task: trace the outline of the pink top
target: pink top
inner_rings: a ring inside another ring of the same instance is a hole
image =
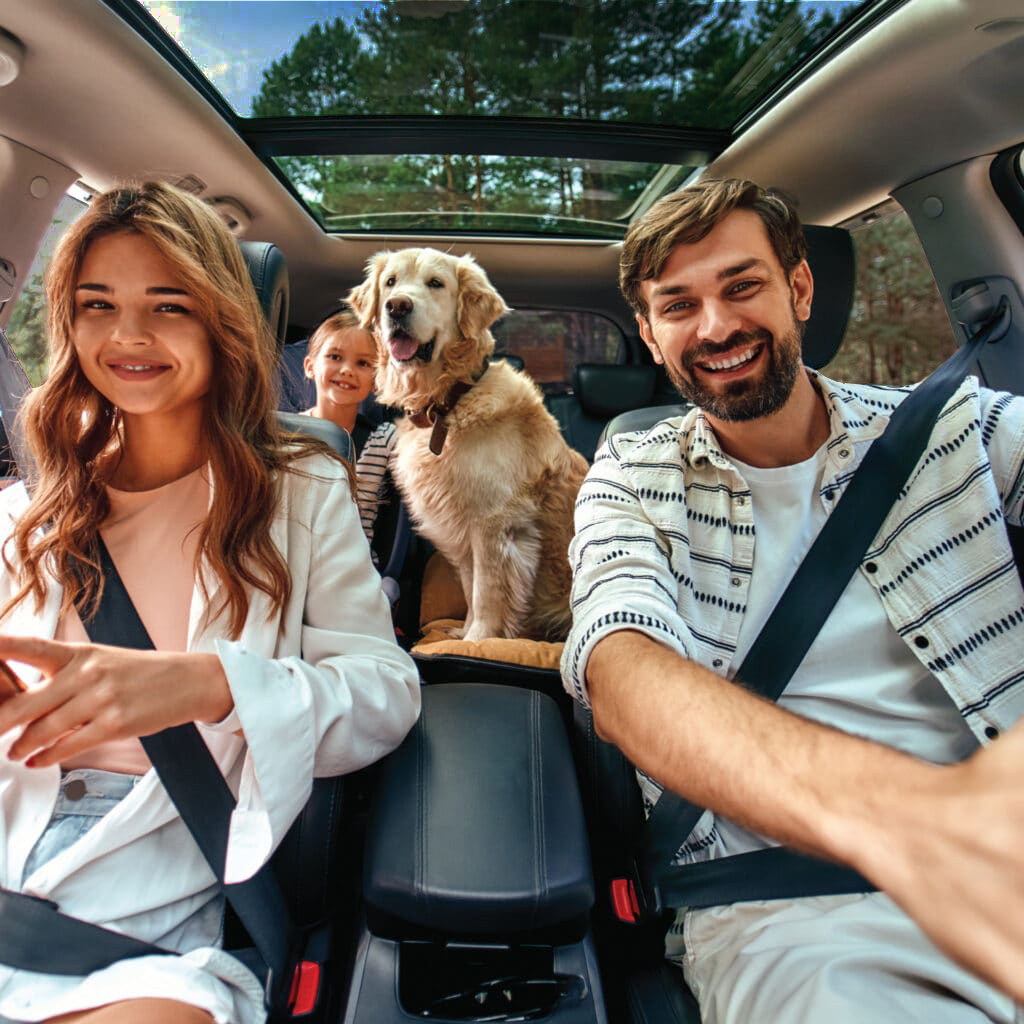
[[[195,586],[199,528],[208,514],[211,492],[205,466],[160,488],[136,493],[107,487],[112,510],[100,532],[130,596],[157,650],[183,651],[187,649],[192,595]],[[92,768],[131,774],[144,774],[151,766],[137,738],[104,743],[61,764],[63,768]],[[73,611],[61,617],[55,636],[58,641],[89,642],[78,614]]]

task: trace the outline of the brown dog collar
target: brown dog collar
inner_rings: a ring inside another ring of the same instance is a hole
[[[429,441],[429,449],[435,456],[439,456],[443,449],[448,431],[446,418],[462,396],[471,390],[487,370],[487,366],[469,383],[460,380],[453,383],[441,403],[432,403],[415,413],[407,410],[409,421],[417,428],[433,427]]]

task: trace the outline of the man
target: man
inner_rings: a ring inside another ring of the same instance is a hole
[[[885,892],[746,903],[679,913],[666,942],[710,1022],[1014,1021],[1013,997],[1024,998],[1024,736],[1020,728],[992,743],[1024,712],[1024,598],[1003,526],[1024,516],[1024,401],[963,384],[942,412],[924,457],[777,706],[729,681],[865,453],[907,392],[833,382],[801,365],[799,345],[814,293],[800,223],[786,200],[747,181],[707,181],[663,199],[630,229],[622,248],[620,283],[648,348],[682,394],[699,408],[644,432],[616,437],[601,451],[579,495],[572,548],[574,624],[561,663],[567,689],[593,709],[595,727],[637,766],[648,803],[666,786],[711,810],[680,843],[681,864],[758,849],[775,841],[853,866]],[[896,904],[934,941],[972,970],[945,958]]]

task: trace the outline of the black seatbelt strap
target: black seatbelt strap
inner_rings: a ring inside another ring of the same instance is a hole
[[[1004,316],[1005,298],[982,328],[896,407],[884,432],[872,444],[812,546],[760,632],[737,673],[737,681],[768,700],[777,701],[834,608],[924,452],[938,417]],[[673,906],[712,906],[745,900],[872,891],[875,887],[852,869],[779,847],[697,864],[672,864],[682,842],[691,832],[705,810],[666,789],[650,813],[637,854],[638,888],[648,910],[656,913]]]
[[[235,799],[196,727],[189,722],[139,739],[165,788],[267,967],[266,988],[268,1002],[279,1006],[286,997],[294,933],[281,889],[268,863],[250,879],[239,883],[223,883],[230,818],[235,806]],[[86,975],[118,960],[171,952],[65,914],[53,902],[0,888],[0,962],[22,970],[65,975]],[[92,642],[143,650],[154,648],[102,539],[98,539],[101,568],[105,583],[96,617],[82,622]]]
[[[244,882],[225,884],[224,877],[230,819],[235,807],[235,799],[195,725],[188,722],[139,739],[162,783],[268,968],[267,990],[269,994],[284,979],[291,952],[290,945],[294,935],[283,894],[269,864]],[[97,615],[83,623],[92,642],[144,650],[154,647],[102,539],[98,538],[104,589]]]

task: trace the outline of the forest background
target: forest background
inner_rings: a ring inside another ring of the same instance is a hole
[[[251,108],[252,117],[417,115],[546,117],[710,128],[732,126],[769,82],[820,44],[857,5],[848,3],[796,4],[781,0],[653,3],[646,0],[518,0],[426,0],[433,17],[410,17],[395,10],[416,0],[370,7],[356,18],[313,24],[288,51],[265,69]],[[360,230],[380,214],[442,212],[450,229],[477,223],[483,211],[500,216],[505,203],[536,218],[536,227],[591,222],[596,233],[622,233],[609,212],[609,196],[623,210],[638,196],[657,168],[637,166],[632,174],[598,162],[450,154],[379,157],[312,156],[279,158],[279,163],[309,207],[328,229]],[[906,215],[899,211],[855,232],[858,286],[842,352],[825,372],[839,379],[898,385],[920,380],[955,348],[955,340],[927,263]],[[46,377],[43,270],[54,243],[80,208],[65,200],[12,314],[7,331],[34,384]]]

